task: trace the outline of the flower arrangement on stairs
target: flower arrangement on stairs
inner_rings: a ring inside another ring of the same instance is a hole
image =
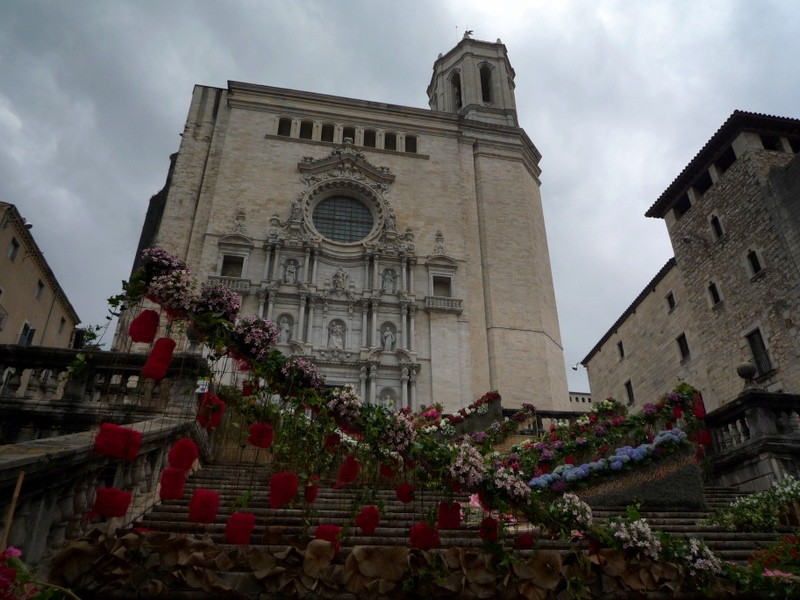
[[[239,296],[216,287],[194,294],[191,275],[183,261],[161,249],[147,249],[142,256],[142,267],[116,302],[131,305],[146,296],[163,305],[170,319],[185,320],[213,352],[213,357],[234,356],[247,371],[247,379],[235,391],[214,385],[201,396],[197,423],[211,432],[219,428],[227,412],[239,427],[242,443],[271,458],[269,505],[273,511],[301,508],[307,526],[305,538],[292,541],[303,555],[305,578],[333,562],[353,531],[380,537],[383,514],[376,490],[393,485],[398,500],[413,506],[420,493],[436,494],[435,510],[417,515],[407,531],[408,545],[400,563],[410,565],[384,581],[380,576],[341,580],[339,584],[356,595],[380,579],[382,589],[422,594],[462,593],[479,597],[486,589],[464,584],[462,570],[486,569],[493,576],[475,575],[489,586],[505,586],[505,597],[554,597],[559,593],[580,595],[579,584],[593,589],[625,571],[627,561],[636,556],[641,569],[626,582],[614,579],[619,589],[678,588],[685,577],[716,586],[723,568],[699,539],[684,544],[659,536],[635,514],[605,526],[596,524],[581,494],[595,485],[692,451],[699,460],[710,440],[703,424],[705,414],[699,393],[685,383],[635,415],[611,398],[595,405],[590,413],[551,425],[550,430],[501,454],[494,446],[535,415],[535,407],[526,404],[514,415],[478,432],[458,433],[457,426],[487,411],[501,396],[494,390],[449,416],[437,404],[414,412],[363,402],[353,387],[326,388],[315,363],[307,356],[285,356],[275,348],[280,334],[272,321],[255,317],[238,318]],[[186,475],[197,458],[196,449],[181,439],[172,449],[162,475],[162,499],[183,498]],[[333,523],[313,522],[313,509],[321,482],[354,492],[349,521]],[[453,528],[481,540],[485,558],[450,555],[443,564],[434,551],[442,546],[442,533]],[[241,506],[227,519],[226,542],[248,547],[256,517]],[[214,490],[196,490],[190,504],[190,520],[207,524],[218,518],[218,497]],[[130,431],[115,431],[119,439],[96,445],[97,452],[127,460],[137,437]],[[570,557],[534,550],[538,538],[573,539]],[[125,548],[152,546],[157,543],[140,536]],[[260,557],[255,563],[278,565],[277,559]],[[297,593],[309,582],[298,574]],[[475,499],[472,509],[461,503],[471,494]],[[420,557],[410,562],[408,552]]]

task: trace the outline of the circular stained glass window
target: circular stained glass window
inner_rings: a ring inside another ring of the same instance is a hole
[[[357,242],[367,237],[373,228],[373,216],[369,209],[359,200],[344,196],[331,196],[320,201],[316,206],[313,212],[313,224],[320,234],[329,239],[337,242],[346,243]]]

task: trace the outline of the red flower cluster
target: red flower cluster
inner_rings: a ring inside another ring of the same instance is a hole
[[[111,423],[102,424],[95,440],[94,449],[99,454],[127,461],[133,461],[137,456],[141,447],[142,437],[142,433],[136,430]]]
[[[226,524],[225,538],[228,543],[232,544],[245,545],[249,544],[251,534],[255,526],[255,515],[251,513],[246,513],[234,512],[229,518]]]
[[[319,524],[316,530],[315,538],[325,540],[334,545],[335,552],[339,553],[340,547],[341,527],[328,524]]]
[[[378,508],[372,504],[368,506],[364,507],[354,521],[356,525],[360,528],[365,535],[372,535],[380,522],[380,512]]]
[[[352,455],[348,455],[340,468],[334,485],[334,489],[338,489],[355,481],[360,471],[360,464],[356,458]]]
[[[183,497],[185,487],[186,471],[173,467],[167,467],[162,471],[160,491],[159,493],[161,500],[166,500],[179,499]]]
[[[272,445],[274,437],[274,431],[271,424],[263,422],[257,422],[250,425],[248,430],[249,434],[248,440],[250,444],[259,448],[268,448]]]
[[[401,483],[396,488],[396,494],[398,499],[402,502],[407,504],[414,500],[415,493],[415,489],[413,485],[406,483]]]
[[[201,403],[197,415],[197,420],[200,426],[210,431],[215,430],[220,424],[225,408],[225,403],[212,393],[207,392],[201,395]]]
[[[153,310],[149,309],[141,312],[130,324],[128,333],[134,343],[152,343],[158,331],[159,319],[158,313]]]
[[[171,363],[174,350],[176,346],[176,341],[170,338],[159,338],[156,342],[142,370],[142,377],[159,380],[164,378]]]
[[[269,488],[270,486],[269,496],[270,506],[274,509],[279,509],[291,502],[298,492],[299,479],[296,473],[289,471],[284,472],[278,472],[273,474],[270,479]]]
[[[111,486],[111,488],[97,488],[96,493],[96,498],[92,512],[100,515],[104,517],[122,517],[126,515],[131,501],[132,492],[120,490]]]
[[[425,522],[418,522],[410,529],[409,538],[411,547],[416,549],[427,550],[439,546],[440,540],[438,530]]]
[[[488,516],[482,520],[479,527],[479,534],[482,540],[496,542],[498,539],[498,533],[499,525],[498,521],[490,516]]]
[[[196,490],[193,494],[189,506],[189,520],[193,522],[208,524],[214,522],[219,508],[219,494],[213,491],[201,488]]]
[[[194,462],[198,457],[199,454],[198,447],[192,439],[187,437],[176,441],[173,445],[168,454],[168,461],[170,466],[185,471],[190,470]]]
[[[461,506],[459,502],[454,502],[450,503],[443,501],[438,504],[438,512],[437,525],[439,529],[456,529],[460,528],[461,520]]]

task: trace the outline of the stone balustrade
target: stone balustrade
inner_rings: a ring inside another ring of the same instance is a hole
[[[0,345],[0,432],[0,442],[4,444],[83,431],[104,421],[123,423],[166,414],[177,416],[192,411],[185,404],[194,402],[197,375],[207,368],[206,361],[197,355],[176,354],[164,380],[156,382],[139,377],[147,356],[143,354]]]
[[[460,313],[463,311],[462,304],[463,300],[460,298],[433,296],[427,296],[425,299],[425,307],[427,311]]]
[[[712,438],[711,459],[713,476],[725,485],[738,485],[744,491],[764,489],[775,481],[779,481],[787,475],[800,476],[798,461],[800,457],[800,395],[770,393],[759,390],[747,390],[734,400],[709,413],[705,419]]]
[[[21,491],[12,519],[8,544],[22,549],[27,563],[36,564],[51,550],[58,548],[67,539],[79,537],[95,526],[111,529],[126,525],[152,507],[158,499],[157,493],[160,475],[168,451],[174,441],[188,435],[199,441],[202,449],[208,451],[208,439],[204,431],[197,428],[194,420],[159,417],[129,425],[143,433],[142,447],[135,460],[127,462],[98,455],[93,450],[95,430],[15,444],[0,445],[0,530],[5,529],[8,510],[19,474],[24,472]],[[105,520],[89,517],[98,487],[115,487],[133,492],[131,506],[126,516]]]

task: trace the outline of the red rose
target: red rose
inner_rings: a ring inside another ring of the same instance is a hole
[[[440,541],[438,531],[425,522],[417,522],[411,529],[409,534],[410,544],[412,548],[424,550],[429,550],[439,545]]]
[[[706,416],[706,412],[702,395],[698,392],[694,397],[693,401],[692,410],[693,415],[698,419],[704,419]]]
[[[397,497],[401,502],[406,504],[411,502],[414,500],[415,490],[414,486],[410,484],[406,483],[401,483],[396,488],[396,493]]]
[[[374,532],[378,525],[380,520],[380,512],[378,508],[373,505],[365,506],[353,522],[360,528],[365,535],[370,535]]]
[[[379,470],[381,476],[385,477],[390,479],[395,477],[395,472],[392,466],[386,463],[381,463]]]
[[[295,472],[288,471],[286,472],[276,472],[271,476],[269,484],[270,489],[269,494],[269,498],[270,506],[274,509],[279,509],[292,501],[298,491],[299,479]]]

